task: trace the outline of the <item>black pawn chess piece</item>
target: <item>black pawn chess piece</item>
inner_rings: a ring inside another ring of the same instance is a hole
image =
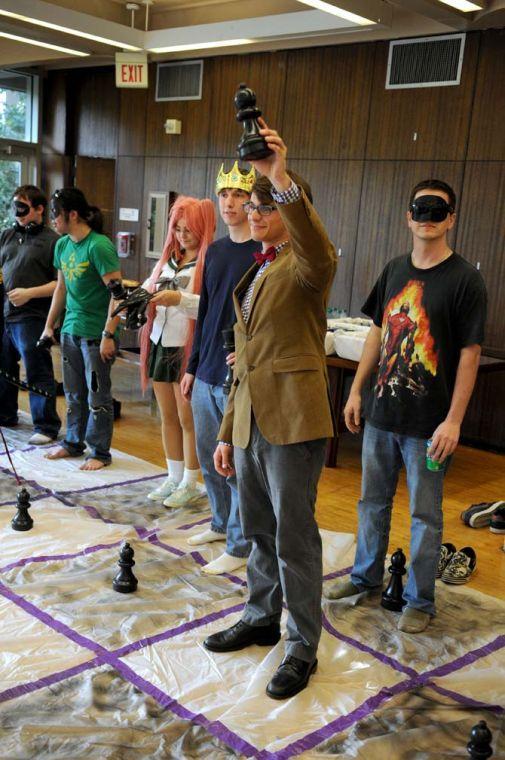
[[[223,347],[227,355],[235,350],[234,332],[233,328],[229,328],[222,330]],[[223,385],[223,391],[227,396],[230,392],[233,381],[233,368],[231,365],[227,365],[227,373]]]
[[[391,555],[391,564],[387,571],[391,574],[391,578],[386,590],[382,594],[381,606],[389,610],[400,612],[405,604],[403,597],[403,586],[402,577],[406,572],[405,568],[406,562],[406,558],[401,548],[399,548]]]
[[[241,83],[238,90],[235,95],[234,102],[237,109],[236,119],[243,124],[243,133],[240,141],[237,147],[237,153],[240,159],[244,161],[259,160],[267,157],[274,152],[268,146],[265,139],[259,133],[260,127],[257,120],[262,114],[261,110],[256,106],[256,96],[254,92],[243,83]]]
[[[131,593],[136,591],[138,583],[137,579],[133,573],[132,568],[135,564],[134,558],[134,551],[128,542],[123,542],[120,549],[118,565],[120,569],[113,581],[113,589],[118,592],[123,593]]]
[[[482,720],[472,728],[470,734],[470,741],[467,745],[467,751],[471,760],[486,760],[493,755],[493,751],[491,746],[492,736],[491,731],[489,730],[485,721]]]
[[[29,531],[33,526],[33,520],[27,511],[31,507],[30,500],[30,494],[24,487],[17,493],[17,510],[16,514],[12,520],[11,523],[12,528],[17,531]]]

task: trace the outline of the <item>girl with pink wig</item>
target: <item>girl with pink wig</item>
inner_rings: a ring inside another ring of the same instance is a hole
[[[199,466],[196,452],[193,420],[190,402],[182,398],[179,383],[185,371],[191,348],[198,309],[204,262],[206,251],[213,238],[216,222],[214,206],[211,200],[179,196],[171,208],[167,236],[161,257],[144,287],[155,294],[149,305],[148,320],[141,332],[141,383],[145,391],[150,377],[161,416],[163,444],[168,468],[168,476],[160,486],[148,494],[148,498],[162,501],[165,506],[174,508],[196,503],[205,496],[204,488],[198,484]]]

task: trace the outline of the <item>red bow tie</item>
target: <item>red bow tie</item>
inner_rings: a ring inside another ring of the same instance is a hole
[[[255,252],[253,255],[257,264],[261,266],[267,261],[271,262],[275,259],[277,254],[276,250],[274,246],[270,246],[265,252]]]

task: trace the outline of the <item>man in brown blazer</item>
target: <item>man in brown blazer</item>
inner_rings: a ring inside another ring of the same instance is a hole
[[[247,567],[249,598],[240,621],[233,627],[209,636],[204,643],[208,650],[220,652],[237,650],[253,644],[274,645],[279,639],[283,596],[288,609],[286,655],[267,687],[267,694],[276,699],[288,698],[304,688],[317,665],[316,654],[321,631],[322,544],[314,515],[317,485],[323,464],[326,438],[334,433],[328,397],[324,339],[326,331],[326,302],[336,268],[335,251],[312,205],[308,184],[286,169],[286,147],[280,136],[263,122],[261,131],[273,153],[268,158],[252,162],[258,174],[249,203],[245,203],[253,238],[263,245],[255,264],[241,280],[234,292],[236,361],[234,371],[235,380],[219,434],[219,442],[214,457],[216,470],[223,475],[237,474],[241,520],[244,534],[253,544]]]

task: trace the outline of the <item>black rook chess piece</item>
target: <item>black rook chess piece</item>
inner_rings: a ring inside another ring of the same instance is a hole
[[[128,542],[123,542],[121,545],[118,565],[120,569],[113,581],[113,589],[118,592],[123,593],[131,593],[136,591],[137,587],[138,581],[132,571],[132,567],[135,565],[134,556],[134,551]]]
[[[243,123],[243,132],[242,137],[237,147],[237,153],[240,159],[244,161],[258,160],[266,157],[274,153],[267,145],[266,141],[259,133],[260,127],[257,120],[262,114],[261,110],[256,107],[256,96],[254,92],[243,83],[241,83],[238,90],[235,95],[234,102],[237,109],[236,120]]]
[[[233,328],[229,328],[222,330],[223,347],[227,355],[235,350],[234,332]],[[230,392],[233,381],[233,368],[231,365],[227,365],[227,374],[223,383],[223,391],[227,396]]]
[[[405,604],[403,597],[403,586],[402,577],[406,572],[405,568],[406,558],[401,548],[399,548],[391,555],[391,564],[387,571],[391,574],[391,579],[386,589],[382,594],[381,606],[389,610],[400,612]]]
[[[33,520],[29,514],[28,511],[31,505],[29,492],[24,487],[17,493],[17,511],[15,517],[12,519],[11,524],[12,528],[17,531],[29,531],[33,526]]]
[[[493,751],[491,746],[492,736],[491,731],[489,730],[485,721],[482,720],[472,728],[470,734],[470,741],[467,745],[467,751],[471,760],[486,760],[493,755]]]

